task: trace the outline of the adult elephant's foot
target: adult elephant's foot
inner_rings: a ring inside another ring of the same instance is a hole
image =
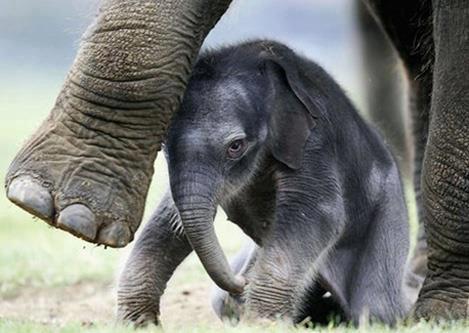
[[[50,116],[17,155],[10,167],[6,179],[7,196],[14,203],[50,224],[91,242],[116,247],[123,247],[131,241],[142,217],[146,196],[153,172],[153,164],[167,121],[155,115],[153,110],[143,110],[133,111],[112,109],[108,106],[94,104],[85,99],[87,92],[82,89],[78,89],[74,79],[69,79]]]
[[[442,320],[467,320],[469,317],[469,286],[462,283],[460,279],[454,277],[428,276],[423,286],[413,312],[414,319],[420,319],[437,321]]]

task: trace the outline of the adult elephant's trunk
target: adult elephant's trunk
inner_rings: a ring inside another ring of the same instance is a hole
[[[217,188],[217,178],[199,173],[192,172],[186,173],[187,177],[183,177],[176,180],[172,176],[171,186],[174,200],[180,214],[184,228],[184,232],[190,243],[200,259],[205,269],[215,283],[221,288],[235,294],[241,293],[245,284],[244,279],[234,275],[222,250],[215,233],[213,221],[216,211],[216,204],[215,195]]]

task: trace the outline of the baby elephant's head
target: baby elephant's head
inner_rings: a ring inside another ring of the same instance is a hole
[[[213,227],[213,219],[219,199],[239,190],[262,170],[258,170],[262,160],[270,158],[285,167],[296,169],[301,167],[304,146],[313,126],[318,104],[317,99],[310,94],[311,87],[299,69],[301,59],[285,46],[270,42],[255,42],[204,54],[198,61],[188,85],[181,108],[173,120],[165,147],[168,160],[172,195],[183,222],[185,233],[208,273],[220,287],[230,292],[239,293],[244,288],[242,278],[233,276],[217,240]]]

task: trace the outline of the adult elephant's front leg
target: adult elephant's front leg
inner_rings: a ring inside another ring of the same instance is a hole
[[[469,284],[469,104],[469,19],[469,3],[465,0],[443,1],[433,1],[434,19],[435,60],[434,69],[434,84],[429,135],[424,164],[422,181],[424,210],[423,214],[429,245],[428,273],[414,312],[418,318],[450,318],[463,319],[468,318]]]
[[[190,0],[104,0],[100,12],[84,36],[77,56],[51,114],[18,154],[9,169],[6,179],[7,195],[11,201],[50,224],[91,242],[122,248],[131,241],[140,223],[149,186],[153,172],[153,164],[171,118],[179,105],[195,58],[206,35],[228,7],[231,0]]]
[[[168,281],[177,267],[192,250],[183,232],[178,212],[175,207],[169,192],[162,201],[143,231],[128,259],[120,278],[118,289],[118,318],[125,322],[131,322],[139,326],[149,323],[158,324],[159,308],[160,299]]]

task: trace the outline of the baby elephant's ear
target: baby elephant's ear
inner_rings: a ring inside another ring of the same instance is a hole
[[[315,96],[317,92],[307,78],[306,74],[300,72],[298,57],[290,49],[275,53],[266,51],[261,54],[264,72],[267,78],[269,92],[266,105],[270,112],[268,143],[274,158],[293,169],[301,168],[304,152],[305,144],[319,115],[319,99]]]

